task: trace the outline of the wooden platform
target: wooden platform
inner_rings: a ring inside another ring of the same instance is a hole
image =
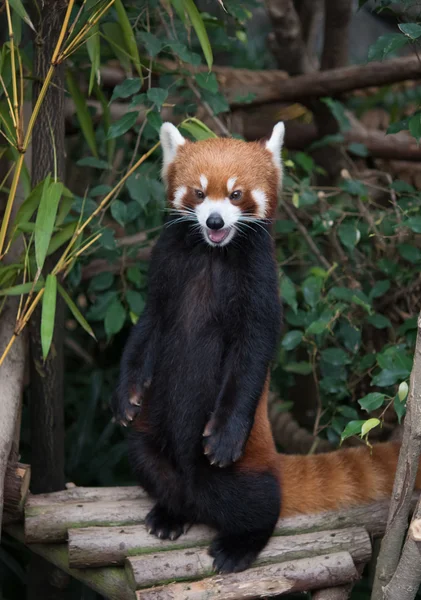
[[[142,523],[152,504],[139,487],[97,488],[74,487],[65,491],[28,497],[24,512],[24,524],[9,524],[5,528],[8,533],[25,544],[33,551],[85,583],[111,600],[187,600],[238,599],[276,596],[284,593],[331,587],[355,581],[361,566],[371,559],[371,537],[382,535],[386,526],[388,503],[383,502],[333,513],[289,518],[278,521],[275,534],[252,568],[242,573],[227,575],[216,575],[212,570],[212,561],[206,549],[215,532],[203,526],[196,526],[176,541],[162,540],[148,534]]]

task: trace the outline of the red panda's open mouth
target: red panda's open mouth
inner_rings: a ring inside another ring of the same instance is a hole
[[[222,243],[228,236],[231,230],[231,227],[227,227],[229,228],[225,228],[217,230],[207,230],[207,234],[209,238],[210,241],[216,244]]]

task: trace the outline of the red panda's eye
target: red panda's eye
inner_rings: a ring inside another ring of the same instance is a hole
[[[239,190],[234,190],[230,195],[230,199],[236,201],[240,200],[242,196],[242,192]]]
[[[204,199],[205,195],[203,191],[201,190],[196,189],[195,192],[196,198],[201,200]]]

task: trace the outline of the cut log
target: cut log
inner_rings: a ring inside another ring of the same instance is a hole
[[[135,500],[147,497],[146,492],[141,488],[137,486],[105,487],[82,487],[76,486],[65,490],[52,493],[31,495],[28,498],[27,507],[42,506],[58,504],[65,502],[111,502]]]
[[[74,569],[69,567],[67,545],[63,544],[34,544],[27,546],[30,550],[78,580],[82,582],[109,600],[136,600],[135,594],[128,584],[124,568],[118,567],[91,569]],[[24,543],[24,537],[23,528],[18,525],[7,525],[5,531],[20,542]]]
[[[209,528],[202,526],[193,527],[188,533],[173,541],[160,539],[147,533],[144,527],[135,526],[120,528],[86,528],[69,530],[69,562],[72,567],[91,567],[123,564],[126,557],[130,557],[152,553],[155,558],[157,553],[164,552],[166,557],[179,550],[188,558],[192,556],[190,548],[207,546],[215,536],[215,532]],[[350,551],[356,562],[364,561],[371,548],[368,534],[364,528],[349,528],[349,529],[274,538],[270,542],[268,548],[278,556],[278,560],[287,560],[305,557],[323,553],[344,550]],[[166,577],[159,577],[155,580],[173,579],[170,575]],[[166,563],[167,559],[162,558]]]
[[[137,600],[213,600],[217,598],[227,600],[241,600],[249,598],[268,598],[284,594],[334,586],[358,580],[358,574],[350,554],[346,552],[321,556],[251,569],[241,573],[227,575],[223,576],[219,575],[197,582],[177,583],[155,588],[136,591]]]
[[[130,525],[143,523],[146,515],[151,507],[151,501],[144,499],[127,501],[113,502],[87,502],[83,503],[65,502],[50,506],[26,506],[25,511],[25,543],[48,543],[66,541],[68,529],[75,527],[98,526]]]
[[[4,491],[4,516],[3,514],[4,523],[16,522],[22,519],[24,506],[28,493],[30,482],[30,477],[31,473],[30,466],[22,463],[9,463],[6,472]]]
[[[349,529],[282,537],[273,537],[265,548],[260,554],[255,564],[261,566],[327,554],[337,553],[343,551],[349,552],[355,563],[368,562],[371,557],[371,544],[370,537],[364,528],[350,528]],[[213,575],[213,560],[209,555],[206,549],[184,549],[132,557],[126,559],[126,567],[129,584],[135,589],[142,588],[170,581],[198,579]]]
[[[144,497],[137,500],[114,502],[90,502],[80,503],[70,502],[44,506],[34,506],[28,505],[25,509],[25,533],[27,543],[46,543],[66,541],[68,529],[88,527],[125,527],[131,525],[139,525],[143,523],[146,515],[152,506],[152,502]],[[279,520],[275,529],[275,535],[286,535],[359,526],[365,528],[372,535],[378,536],[384,533],[388,512],[389,500],[350,508],[313,515],[300,515]],[[415,494],[412,503],[413,509],[418,499]],[[139,527],[138,531],[144,531],[144,527]],[[91,530],[90,535],[95,536]]]

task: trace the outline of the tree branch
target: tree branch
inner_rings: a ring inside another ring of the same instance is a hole
[[[410,501],[414,487],[421,451],[421,313],[418,318],[418,329],[413,368],[411,374],[410,387],[407,404],[407,413],[405,418],[403,439],[400,451],[393,492],[391,500],[386,533],[382,541],[380,553],[378,559],[371,600],[384,600],[383,590],[390,582],[398,566],[404,536],[407,526],[410,507]]]

